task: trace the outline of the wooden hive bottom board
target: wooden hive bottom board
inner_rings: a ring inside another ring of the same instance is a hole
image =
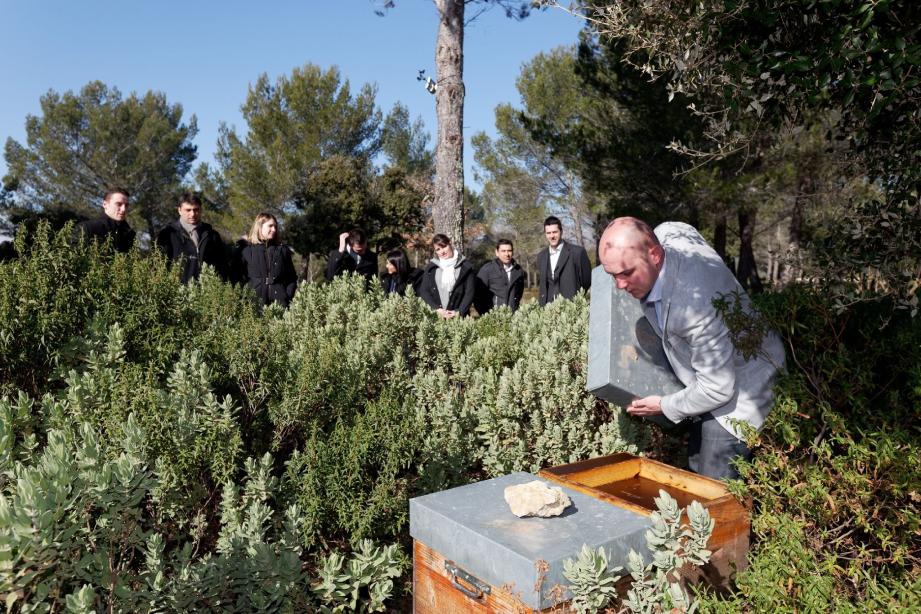
[[[446,571],[445,564],[446,559],[439,553],[418,541],[414,541],[413,584],[413,610],[415,614],[458,614],[463,613],[486,614],[543,614],[568,612],[565,602],[554,607],[538,610],[526,606],[514,595],[515,587],[500,587],[490,586],[490,593],[477,599],[467,596],[453,585],[451,575]],[[618,582],[618,591],[624,596],[629,585],[629,575]],[[474,588],[460,580],[461,584],[470,589]],[[551,591],[554,587],[546,587],[542,590]],[[526,587],[528,591],[535,587]]]

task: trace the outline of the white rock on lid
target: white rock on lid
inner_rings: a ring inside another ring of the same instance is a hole
[[[537,480],[524,484],[509,486],[504,489],[504,497],[512,512],[519,517],[533,516],[542,517],[559,516],[571,503],[569,497],[558,487],[549,487],[543,482]]]

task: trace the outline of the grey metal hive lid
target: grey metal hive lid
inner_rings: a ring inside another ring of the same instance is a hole
[[[647,517],[561,486],[573,503],[561,516],[553,518],[517,518],[510,510],[503,496],[505,487],[540,480],[555,488],[560,486],[524,471],[410,499],[410,534],[414,539],[423,543],[471,574],[495,587],[512,586],[511,591],[528,607],[541,610],[557,604],[547,594],[556,586],[566,586],[567,582],[562,574],[564,560],[576,557],[584,543],[596,550],[600,545],[607,551],[611,567],[626,566],[629,550],[634,549],[649,560],[644,531],[652,525]],[[543,560],[550,566],[542,582],[540,596],[535,589],[538,581],[537,562]],[[567,590],[562,596],[563,601],[572,597]]]
[[[680,391],[684,387],[675,375],[666,357],[661,340],[646,318],[639,301],[627,293],[614,287],[612,277],[599,266],[592,272],[592,291],[589,314],[588,359],[586,378],[586,390],[600,398],[625,408],[633,399],[654,395],[665,395]],[[663,427],[670,428],[675,426],[666,418],[658,416],[652,418]]]

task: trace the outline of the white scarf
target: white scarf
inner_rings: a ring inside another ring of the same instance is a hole
[[[440,275],[436,275],[436,280],[442,305],[446,308],[451,292],[456,282],[458,271],[456,267],[458,260],[458,253],[454,251],[454,255],[451,258],[445,259],[434,258],[433,261],[440,269]]]

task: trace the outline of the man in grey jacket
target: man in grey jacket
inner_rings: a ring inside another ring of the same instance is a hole
[[[652,229],[639,219],[626,217],[614,219],[603,234],[599,246],[599,259],[605,271],[614,277],[615,284],[642,302],[646,317],[662,341],[665,354],[676,375],[686,388],[674,394],[635,399],[626,410],[632,415],[651,416],[662,414],[674,423],[689,421],[689,465],[694,472],[714,478],[739,477],[730,461],[737,457],[750,458],[751,454],[735,424],[742,421],[760,430],[773,404],[773,385],[776,373],[784,364],[784,349],[777,335],[771,331],[764,337],[759,351],[747,360],[732,344],[727,326],[713,304],[714,299],[738,295],[747,313],[752,311],[746,294],[722,260],[694,228],[686,224],[669,222]]]

